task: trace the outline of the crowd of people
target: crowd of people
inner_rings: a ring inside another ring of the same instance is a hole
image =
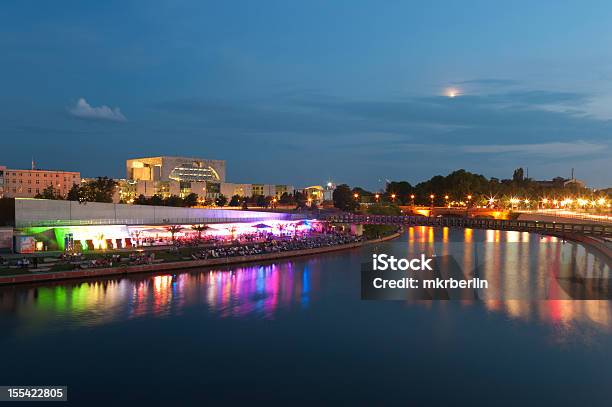
[[[292,251],[325,247],[359,242],[363,240],[363,237],[341,234],[322,234],[281,239],[269,239],[265,241],[257,243],[223,247],[209,248],[192,254],[192,259],[202,259],[244,256],[288,251]]]
[[[127,253],[109,253],[87,258],[83,253],[62,253],[53,264],[61,264],[72,265],[74,269],[102,268],[120,265],[138,265],[155,263],[170,260],[174,257],[185,260],[190,258],[196,260],[243,256],[310,249],[360,242],[366,238],[348,234],[331,232],[315,233],[297,233],[278,236],[270,233],[261,232],[229,239],[176,240],[175,245],[162,251],[156,250],[143,250]],[[38,264],[38,258],[24,258],[12,264],[20,268],[36,268]],[[156,260],[156,252],[160,253],[161,259]],[[196,250],[191,251],[190,246]],[[172,255],[169,259],[166,255]],[[187,248],[188,253],[184,253]],[[161,256],[165,252],[166,256]]]

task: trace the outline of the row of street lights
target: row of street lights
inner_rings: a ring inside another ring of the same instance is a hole
[[[415,204],[415,195],[411,193],[410,197],[413,207]],[[431,205],[433,208],[435,196],[434,194],[430,194]],[[389,196],[394,203],[397,196],[394,192]],[[378,192],[374,196],[377,203],[379,203],[379,201],[381,196]],[[359,199],[359,195],[358,193],[354,193],[354,197],[357,201]],[[472,195],[467,195],[467,199],[470,203],[472,199]],[[444,197],[447,202],[450,198],[449,195],[445,195]]]
[[[529,207],[536,204],[540,207],[566,208],[575,207],[584,208],[592,207],[609,208],[612,206],[605,197],[601,197],[596,199],[576,198],[567,197],[562,199],[550,199],[545,197],[538,200],[531,200],[528,198],[522,199],[515,197],[510,197],[507,202],[511,208],[517,208],[522,205]],[[473,195],[469,194],[465,197],[467,202],[458,202],[464,206],[470,206],[473,199]],[[497,202],[502,202],[502,199],[497,199],[493,197],[488,197],[486,201],[488,205],[492,206]],[[430,194],[429,196],[432,208],[434,206],[435,194]],[[377,203],[380,203],[381,194],[377,193],[374,196]],[[415,205],[415,194],[409,195],[413,206]],[[449,202],[450,196],[444,195],[447,206],[454,202]],[[397,195],[393,193],[389,195],[394,203]],[[354,192],[354,199],[359,200],[359,194]]]

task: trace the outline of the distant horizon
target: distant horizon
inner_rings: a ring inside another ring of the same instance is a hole
[[[226,177],[225,182],[231,183],[262,184],[287,184],[299,188],[315,185],[324,185],[330,181],[337,185],[343,184],[347,184],[353,187],[361,187],[370,191],[375,191],[384,190],[386,181],[395,182],[407,181],[413,186],[421,182],[426,181],[437,175],[445,176],[455,171],[462,170],[475,174],[479,174],[489,179],[496,178],[501,181],[505,179],[512,179],[512,173],[500,176],[490,175],[486,173],[471,171],[466,168],[457,168],[444,173],[438,173],[432,174],[428,177],[417,180],[411,180],[407,178],[402,178],[382,180],[382,184],[373,186],[358,184],[354,184],[337,179],[332,178],[299,184],[288,182],[276,182],[273,180],[251,180],[241,181]],[[117,176],[106,174],[85,174],[78,169],[66,168],[52,168],[39,165],[38,161],[34,160],[36,170],[59,171],[66,171],[81,172],[81,178],[88,178],[107,177],[115,179],[126,179],[126,174],[124,173]],[[571,179],[571,172],[566,176],[561,174],[546,178],[535,177],[527,171],[527,167],[515,167],[518,168],[523,168],[526,173],[524,177],[539,181],[545,181],[554,179],[556,177],[561,177],[565,179]],[[32,167],[17,167],[8,165],[4,162],[0,161],[0,166],[5,166],[8,168],[18,170],[28,170]],[[224,160],[221,158],[202,157],[182,155],[175,156],[217,160]],[[587,183],[587,187],[598,190],[612,188],[612,185],[599,187],[591,185]],[[164,156],[163,155],[155,155],[125,158],[127,159],[147,157]],[[576,175],[575,168],[574,173],[575,179],[585,181],[584,179]],[[225,160],[228,169],[231,169],[227,160]]]

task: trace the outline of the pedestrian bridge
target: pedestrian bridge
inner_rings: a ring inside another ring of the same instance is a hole
[[[399,206],[403,213],[407,214],[438,217],[438,216],[471,217],[483,217],[497,219],[507,219],[510,212],[500,209],[484,208],[480,208],[442,207],[410,206]]]
[[[565,234],[570,233],[606,237],[612,237],[612,225],[594,224],[582,224],[518,220],[508,220],[484,218],[448,217],[399,216],[342,214],[340,215],[329,215],[321,219],[334,223],[364,224],[420,226],[459,227],[481,229],[488,229],[553,234]]]

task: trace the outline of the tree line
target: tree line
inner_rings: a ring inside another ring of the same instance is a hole
[[[351,187],[346,184],[338,185],[333,194],[334,207],[350,212],[358,209],[360,202],[377,203],[386,203],[404,205],[444,206],[453,202],[467,202],[474,205],[483,205],[506,202],[512,198],[519,198],[524,201],[536,203],[543,198],[553,199],[558,198],[562,199],[568,195],[589,197],[606,196],[607,190],[595,193],[587,188],[583,188],[576,184],[565,186],[562,178],[556,178],[547,186],[525,176],[522,167],[514,171],[512,178],[506,179],[490,178],[460,169],[445,176],[439,175],[433,177],[426,181],[413,185],[406,181],[396,181],[388,182],[384,191],[374,192],[358,187]]]
[[[93,202],[112,203],[115,190],[117,186],[117,182],[107,177],[98,177],[98,178],[79,184],[74,184],[69,191],[66,196],[62,196],[59,190],[50,185],[44,189],[41,193],[36,194],[34,198],[41,199],[64,200],[86,202]]]

